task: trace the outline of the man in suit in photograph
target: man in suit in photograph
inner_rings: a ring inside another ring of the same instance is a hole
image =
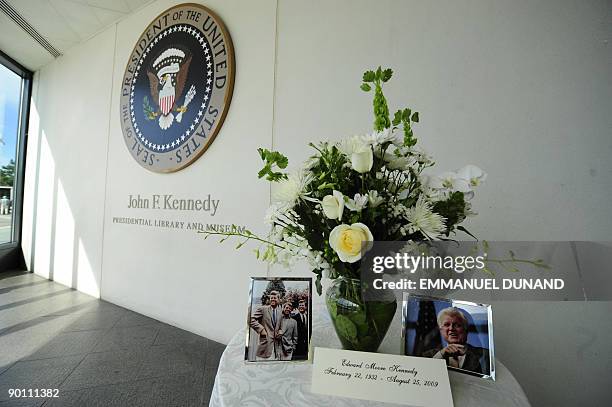
[[[467,343],[468,325],[468,320],[461,310],[453,307],[449,307],[440,311],[437,317],[438,326],[443,339],[447,342],[447,346],[443,347],[442,345],[423,353],[423,356],[439,359],[446,359],[447,366],[489,375],[489,350],[484,348],[473,346]]]
[[[309,325],[308,315],[306,311],[306,300],[300,300],[298,304],[298,313],[293,316],[297,323],[298,339],[296,348],[293,354],[292,360],[304,360],[308,358]]]
[[[280,360],[292,360],[292,356],[296,347],[298,338],[297,321],[290,316],[293,310],[292,302],[288,301],[282,306],[282,314],[281,325],[277,335],[280,341]]]
[[[269,303],[266,305],[259,305],[251,315],[250,326],[259,334],[259,338],[256,355],[257,360],[280,360],[280,339],[278,339],[278,333],[281,324],[282,314],[279,304],[279,294],[276,290],[269,293]]]

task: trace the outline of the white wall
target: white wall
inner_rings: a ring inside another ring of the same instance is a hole
[[[257,181],[256,147],[269,145],[272,119],[275,5],[273,1],[250,3],[219,1],[206,3],[223,18],[231,34],[238,62],[232,103],[222,131],[203,157],[194,164],[177,173],[160,175],[144,170],[130,156],[121,134],[119,109],[119,90],[127,59],[143,29],[156,16],[177,2],[158,1],[134,14],[42,69],[37,76],[38,91],[33,104],[39,118],[37,137],[30,137],[28,162],[40,161],[37,171],[30,167],[26,197],[26,239],[33,241],[31,249],[25,244],[30,267],[37,273],[67,285],[91,273],[93,278],[87,292],[115,303],[225,343],[242,324],[243,301],[225,301],[223,312],[214,312],[222,298],[247,292],[249,274],[266,274],[265,266],[254,261],[250,250],[234,251],[234,244],[219,245],[194,232],[147,228],[113,223],[112,217],[139,217],[207,223],[244,225],[255,231],[263,231],[263,214],[268,203],[269,185]],[[188,198],[205,198],[209,194],[222,201],[216,214],[164,213],[157,211],[127,209],[128,195],[168,194]],[[30,172],[38,177],[38,189]],[[90,261],[82,265],[81,255]]]
[[[338,138],[372,129],[371,96],[359,90],[361,72],[379,65],[393,67],[395,74],[386,91],[391,108],[409,106],[420,111],[422,120],[415,131],[420,143],[436,157],[438,172],[474,163],[489,171],[489,178],[473,202],[479,216],[469,221],[468,229],[488,240],[610,240],[612,188],[611,50],[608,43],[612,31],[611,4],[606,1],[447,1],[443,2],[324,0],[205,1],[227,24],[236,49],[237,71],[233,102],[220,135],[202,158],[181,172],[164,175],[149,173],[132,160],[124,144],[119,125],[119,84],[132,45],[153,17],[177,2],[160,0],[146,7],[37,72],[28,156],[23,251],[35,272],[55,279],[139,312],[225,343],[243,323],[247,276],[267,272],[248,250],[234,251],[231,245],[220,246],[191,233],[112,224],[112,216],[162,216],[159,212],[126,210],[128,194],[171,193],[193,197],[210,193],[223,202],[216,217],[183,214],[180,219],[219,223],[239,223],[263,232],[262,217],[269,200],[268,186],[255,178],[259,164],[255,148],[271,145],[287,154],[294,165],[310,154],[306,142]],[[602,383],[612,372],[595,346],[601,346],[612,327],[589,333],[591,340],[584,340],[586,326],[598,323],[611,309],[610,303],[564,305],[562,314],[553,303],[496,303],[496,352],[521,382],[534,405],[569,405],[588,396],[599,401],[606,390]],[[563,326],[563,341],[551,335]],[[589,381],[595,390],[585,393]]]

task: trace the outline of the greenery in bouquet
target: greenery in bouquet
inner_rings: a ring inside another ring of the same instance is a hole
[[[289,161],[281,152],[258,149],[264,165],[258,176],[274,183],[272,203],[266,214],[266,221],[271,227],[269,235],[264,238],[249,232],[208,233],[244,238],[238,247],[250,240],[256,240],[264,244],[256,253],[258,258],[273,264],[278,263],[290,267],[297,261],[306,260],[317,277],[316,281],[317,291],[321,292],[321,278],[324,274],[333,279],[340,277],[359,279],[359,264],[362,254],[362,244],[375,241],[419,241],[449,239],[458,230],[470,233],[460,225],[472,213],[470,202],[475,188],[486,178],[486,174],[476,166],[468,165],[457,171],[430,176],[424,174],[425,170],[434,165],[432,158],[419,148],[413,130],[414,125],[419,122],[419,113],[408,108],[399,109],[391,117],[382,86],[392,78],[392,69],[379,69],[364,73],[361,89],[366,92],[373,92],[374,129],[370,133],[352,136],[336,143],[329,142],[311,143],[313,154],[297,171],[285,173]]]

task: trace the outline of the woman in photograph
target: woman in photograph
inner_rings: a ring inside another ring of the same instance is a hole
[[[284,303],[282,310],[282,317],[279,331],[278,332],[278,337],[280,340],[280,360],[291,360],[294,351],[297,344],[298,334],[297,321],[291,317],[293,306],[291,302],[288,301]]]

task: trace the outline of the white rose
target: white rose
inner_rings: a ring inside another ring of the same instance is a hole
[[[372,150],[369,146],[361,149],[355,152],[351,156],[351,165],[354,170],[362,174],[370,171],[373,165],[373,154]]]
[[[340,151],[348,157],[351,157],[352,154],[362,149],[367,146],[364,140],[359,135],[355,135],[341,141],[337,146]]]
[[[362,255],[362,243],[367,242],[373,242],[373,237],[369,229],[365,224],[359,223],[355,223],[351,225],[342,224],[337,226],[331,231],[329,239],[330,246],[336,251],[341,261],[349,263],[353,263],[361,259]]]
[[[341,220],[344,208],[344,198],[342,193],[338,191],[334,190],[332,195],[325,196],[322,200],[322,208],[324,213],[327,218],[332,219],[336,219]]]

